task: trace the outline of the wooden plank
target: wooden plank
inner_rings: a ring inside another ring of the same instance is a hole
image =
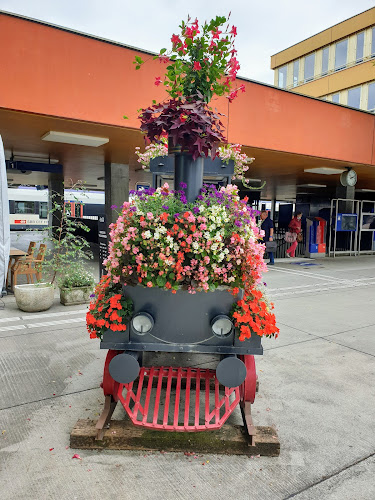
[[[128,419],[117,421],[111,421],[109,429],[105,429],[102,441],[96,441],[96,420],[78,420],[70,436],[70,446],[74,449],[102,449],[125,450],[138,450],[205,453],[244,455],[278,456],[280,452],[280,443],[275,430],[271,427],[256,426],[255,446],[251,446],[242,426],[238,426],[226,424],[218,431],[191,432],[169,432],[152,430],[134,426]]]

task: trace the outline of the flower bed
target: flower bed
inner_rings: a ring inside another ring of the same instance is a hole
[[[254,288],[260,283],[262,272],[267,269],[263,261],[264,245],[259,243],[260,231],[255,222],[254,212],[246,200],[240,200],[236,187],[232,185],[217,190],[214,186],[205,186],[195,203],[186,204],[183,192],[170,191],[167,184],[156,190],[152,189],[135,193],[133,201],[124,203],[122,210],[116,223],[111,225],[109,256],[105,263],[114,284],[134,285],[140,284],[146,287],[158,287],[175,293],[180,287],[192,293],[199,291],[211,291],[225,285],[234,296],[242,287],[245,291],[246,300],[238,301],[234,319],[239,329],[241,339],[250,338],[252,330],[259,335],[273,336],[278,333],[270,307],[262,298],[262,293]],[[249,315],[248,307],[254,305],[253,316]],[[257,328],[252,328],[253,321]]]
[[[122,294],[121,286],[115,284],[112,280],[110,274],[102,277],[95,289],[95,293],[91,297],[94,299],[89,306],[89,310],[86,315],[86,320],[87,328],[91,338],[102,338],[104,333],[108,330],[117,331],[125,331],[127,328],[126,323],[130,317],[132,312],[132,301],[125,298]]]

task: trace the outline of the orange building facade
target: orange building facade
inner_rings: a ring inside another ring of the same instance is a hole
[[[144,145],[136,110],[149,105],[153,99],[164,99],[165,93],[153,83],[156,76],[162,76],[164,66],[152,59],[153,54],[116,43],[4,12],[0,12],[0,59],[4,77],[0,79],[0,130],[7,155],[53,158],[63,165],[65,179],[83,179],[96,190],[104,189],[103,173],[105,163],[125,165],[129,168],[129,185],[132,190],[137,181],[147,179],[148,174],[140,170],[133,148]],[[375,189],[375,116],[370,113],[351,109],[270,86],[240,79],[247,91],[231,104],[223,97],[212,104],[224,113],[229,142],[242,144],[246,153],[255,159],[249,170],[249,178],[265,180],[266,185],[262,193],[262,199],[296,200],[299,186],[323,182],[331,191],[339,184],[339,175],[320,175],[305,170],[326,167],[339,169],[354,168],[358,175],[357,189]],[[93,147],[43,141],[42,137],[49,131],[53,131],[107,138],[108,142],[98,147]],[[133,63],[134,55],[141,55],[147,62],[140,71],[135,71]],[[36,175],[36,184],[42,183]]]

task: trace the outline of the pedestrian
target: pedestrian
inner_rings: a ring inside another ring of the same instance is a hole
[[[289,236],[286,232],[286,241],[291,242],[291,246],[286,250],[286,255],[288,258],[295,257],[295,253],[298,243],[298,242],[302,240],[302,233],[301,224],[302,212],[297,211],[288,226]]]
[[[266,243],[266,250],[270,259],[269,263],[266,264],[270,265],[274,265],[274,256],[273,251],[268,250],[267,247],[267,242],[273,242],[274,225],[272,220],[269,216],[269,214],[267,210],[262,210],[260,216],[260,217],[262,221],[261,228],[264,232],[263,242]]]

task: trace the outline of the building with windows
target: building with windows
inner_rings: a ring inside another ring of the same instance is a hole
[[[375,112],[375,7],[374,7],[325,30],[276,54],[271,57],[271,67],[275,73],[275,86],[332,102],[349,106],[358,109]]]

